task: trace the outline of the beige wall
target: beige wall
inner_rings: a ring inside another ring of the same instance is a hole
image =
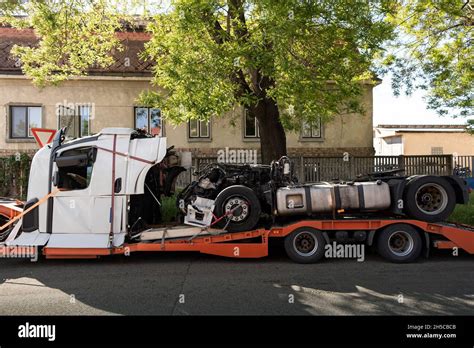
[[[373,153],[373,121],[372,88],[367,87],[363,99],[364,106],[366,111],[365,115],[355,114],[338,116],[332,121],[323,125],[322,139],[308,140],[300,138],[299,132],[287,132],[287,146],[290,152],[332,154],[338,155],[346,151],[356,154],[368,155]],[[186,125],[173,126],[169,124],[165,126],[165,132],[169,143],[174,145],[178,148],[199,148],[200,152],[214,153],[213,149],[228,148],[259,148],[260,145],[258,139],[243,139],[243,127],[244,111],[241,107],[234,110],[223,117],[212,119],[211,141],[188,141]]]
[[[91,133],[95,133],[106,127],[134,127],[134,109],[135,101],[141,91],[150,87],[147,78],[84,78],[65,82],[57,87],[48,87],[40,90],[33,86],[29,80],[19,76],[0,76],[0,151],[11,152],[38,148],[34,141],[16,140],[8,140],[8,105],[33,104],[43,106],[43,127],[57,129],[58,125],[55,111],[57,103],[95,103],[95,116],[90,125]],[[287,135],[287,145],[290,152],[305,153],[338,154],[347,151],[353,154],[369,155],[373,153],[372,132],[372,87],[366,86],[363,102],[366,110],[365,115],[355,115],[338,116],[331,122],[323,125],[323,138],[312,141],[301,140],[299,133],[292,132]],[[218,150],[227,146],[231,148],[259,148],[259,141],[244,140],[242,131],[243,113],[242,108],[237,108],[223,117],[212,119],[211,141],[189,141],[187,134],[187,125],[173,126],[165,123],[165,134],[168,139],[168,144],[181,148],[192,148],[201,153],[214,153]]]
[[[474,136],[464,132],[434,132],[430,133],[426,132],[425,133],[419,132],[399,132],[402,136],[403,141],[404,155],[430,155],[432,147],[443,147],[443,154],[474,155]]]
[[[9,150],[16,150],[37,149],[36,143],[32,140],[14,140],[8,139],[8,131],[9,105],[16,105],[27,104],[43,106],[42,128],[58,129],[56,110],[56,103],[95,103],[95,116],[90,122],[91,133],[98,132],[103,128],[112,126],[121,127],[133,127],[133,109],[134,101],[142,90],[149,86],[148,81],[142,79],[128,80],[119,79],[113,80],[80,80],[68,81],[57,87],[50,87],[42,89],[35,88],[28,79],[21,78],[0,78],[0,149]]]

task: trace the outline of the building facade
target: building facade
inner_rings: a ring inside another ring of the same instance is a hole
[[[378,125],[374,130],[374,147],[377,155],[448,155],[469,156],[474,154],[474,136],[468,133],[465,126],[461,125]]]
[[[144,107],[136,102],[141,92],[150,88],[152,62],[140,60],[138,56],[149,36],[143,31],[117,33],[125,48],[122,52],[114,53],[115,63],[106,70],[90,69],[88,76],[71,79],[59,85],[40,89],[34,86],[30,80],[22,74],[21,65],[9,52],[14,45],[33,45],[38,41],[32,30],[19,30],[7,27],[0,27],[0,156],[20,152],[35,152],[37,146],[31,133],[31,128],[57,129],[68,125],[68,136],[79,137],[99,132],[103,127],[123,127],[144,128],[153,134],[166,136],[169,144],[177,148],[190,150],[197,156],[215,156],[221,149],[259,149],[259,125],[254,116],[241,107],[236,106],[233,110],[208,122],[193,121],[175,126],[168,122],[160,109]],[[374,155],[372,136],[372,85],[366,84],[362,98],[365,110],[364,114],[337,116],[331,122],[324,124],[303,125],[302,130],[287,133],[288,154],[312,156],[323,155],[338,156],[345,152],[355,156]]]

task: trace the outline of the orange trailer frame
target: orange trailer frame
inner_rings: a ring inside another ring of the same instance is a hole
[[[369,240],[372,233],[372,239],[376,232],[390,225],[404,223],[415,227],[429,234],[443,236],[445,240],[436,241],[433,246],[440,249],[448,249],[456,247],[465,251],[470,254],[474,254],[474,227],[460,225],[440,223],[430,223],[416,220],[404,219],[341,219],[337,220],[304,220],[284,226],[274,227],[270,229],[259,229],[251,231],[227,233],[197,237],[193,239],[185,238],[170,240],[163,240],[155,242],[141,242],[124,244],[120,247],[108,248],[61,248],[43,247],[43,253],[46,258],[56,259],[77,258],[95,258],[108,255],[127,255],[134,252],[191,251],[214,255],[236,258],[259,258],[268,256],[269,250],[269,238],[281,238],[287,236],[297,229],[303,227],[310,227],[328,233],[338,231],[361,230],[369,232]],[[245,240],[253,240],[259,238],[259,242],[251,242]]]

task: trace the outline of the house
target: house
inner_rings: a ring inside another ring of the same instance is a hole
[[[122,52],[114,52],[115,63],[107,69],[90,68],[88,76],[73,78],[56,87],[37,88],[22,74],[21,65],[10,53],[13,44],[33,45],[38,41],[32,29],[19,30],[5,26],[0,27],[0,156],[21,152],[34,152],[37,148],[31,133],[31,127],[55,129],[68,125],[68,136],[81,137],[98,132],[105,127],[124,127],[145,128],[153,134],[167,136],[169,143],[179,149],[187,149],[199,156],[215,156],[221,149],[259,149],[259,128],[256,118],[240,106],[225,115],[207,122],[194,121],[176,126],[167,123],[159,108],[150,108],[137,104],[137,98],[142,90],[152,89],[150,85],[152,62],[139,59],[138,54],[150,36],[142,29],[117,33],[125,48]],[[305,125],[300,132],[292,132],[287,135],[288,154],[309,156],[324,155],[341,156],[346,152],[352,155],[373,155],[372,128],[372,94],[373,84],[365,84],[362,99],[366,113],[347,116],[337,116],[331,123]]]
[[[374,130],[374,146],[376,155],[436,155],[451,154],[461,156],[470,155],[474,155],[474,136],[468,133],[465,126],[461,125],[378,125]]]

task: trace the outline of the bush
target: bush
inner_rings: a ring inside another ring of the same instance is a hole
[[[174,222],[178,213],[178,210],[176,205],[177,193],[176,193],[172,196],[168,197],[162,196],[161,205],[162,219],[163,223],[167,223]]]
[[[449,218],[448,221],[458,223],[474,226],[474,193],[473,191],[470,195],[470,200],[468,204],[466,205],[457,205],[453,213]]]
[[[23,153],[18,158],[14,155],[0,158],[0,196],[22,199],[26,199],[28,181],[31,159],[27,154]]]

